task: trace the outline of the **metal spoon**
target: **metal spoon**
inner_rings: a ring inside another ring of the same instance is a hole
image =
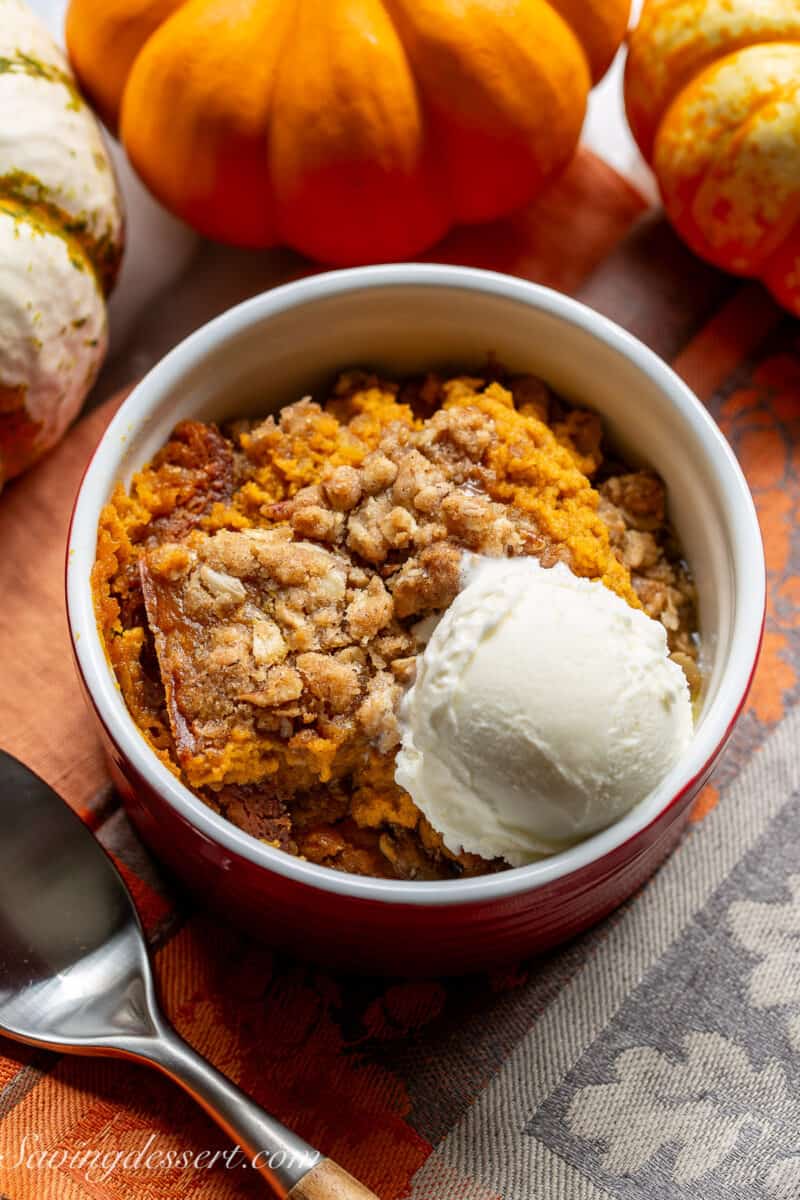
[[[143,931],[131,897],[115,866],[85,825],[45,782],[5,752],[0,753],[0,1032],[25,1043],[76,1054],[116,1056],[148,1062],[180,1084],[241,1148],[280,1196],[294,1200],[377,1200],[375,1195],[260,1108],[178,1036],[159,1010]]]

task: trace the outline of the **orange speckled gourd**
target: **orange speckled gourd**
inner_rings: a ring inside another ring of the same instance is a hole
[[[640,23],[632,35],[626,74],[626,107],[633,134],[656,173],[668,216],[679,234],[698,255],[733,273],[762,279],[781,303],[800,315],[800,4],[791,0],[646,0]]]
[[[81,85],[109,124],[118,128],[132,163],[165,206],[208,236],[248,247],[284,243],[324,262],[342,265],[409,257],[429,247],[454,224],[494,219],[525,203],[570,160],[577,141],[591,84],[604,73],[625,32],[630,0],[298,0],[81,0],[71,0],[67,21],[67,46]]]

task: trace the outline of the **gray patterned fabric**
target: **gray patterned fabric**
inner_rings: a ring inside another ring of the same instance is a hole
[[[564,983],[564,955],[555,957],[533,986],[542,1003],[532,1025],[474,1103],[445,1137],[414,1181],[414,1200],[483,1200],[500,1195],[505,1200],[732,1200],[796,1200],[800,1193],[800,709],[792,711],[726,793],[725,803],[706,818],[621,918],[571,949],[575,974]],[[524,990],[501,1017],[511,1024],[531,1013],[531,988]],[[561,987],[549,988],[547,974],[556,972]]]

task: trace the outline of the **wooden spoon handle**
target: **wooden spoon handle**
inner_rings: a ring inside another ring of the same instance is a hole
[[[309,1171],[289,1192],[287,1200],[378,1200],[375,1194],[360,1183],[341,1167],[330,1159],[324,1159]]]

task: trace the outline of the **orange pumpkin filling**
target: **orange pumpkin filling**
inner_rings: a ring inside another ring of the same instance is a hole
[[[535,555],[546,565],[564,560],[577,574],[596,580],[665,623],[674,655],[695,676],[693,589],[665,516],[663,486],[650,472],[616,472],[603,465],[601,424],[595,415],[567,408],[536,379],[429,378],[400,385],[351,372],[340,379],[324,407],[305,399],[260,422],[236,422],[225,429],[186,421],[126,491],[119,485],[101,518],[93,583],[99,627],[126,702],[141,731],[164,762],[208,803],[250,832],[289,851],[343,870],[408,878],[436,878],[485,872],[505,865],[449,852],[393,778],[399,699],[412,679],[426,621],[448,607],[458,591],[461,554]]]

